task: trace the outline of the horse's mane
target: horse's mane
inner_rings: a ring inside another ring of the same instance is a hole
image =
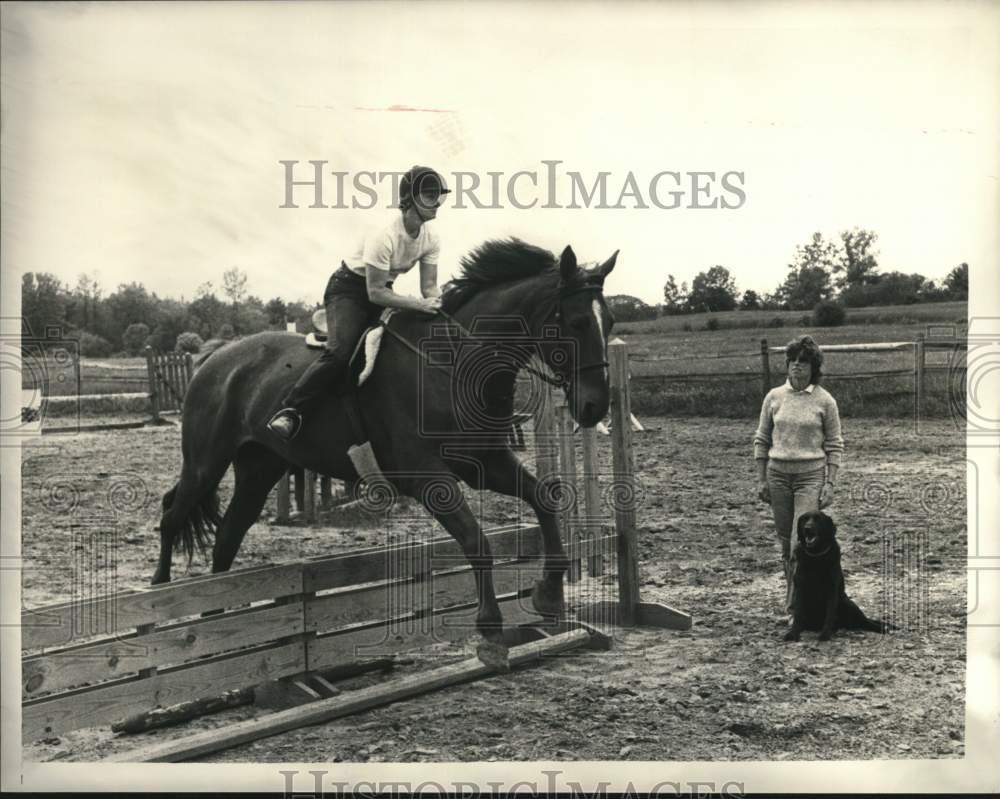
[[[551,274],[553,290],[558,284],[558,274],[556,257],[550,252],[515,238],[503,240],[488,240],[461,259],[461,274],[446,285],[442,298],[444,310],[451,314],[482,289],[542,274]]]

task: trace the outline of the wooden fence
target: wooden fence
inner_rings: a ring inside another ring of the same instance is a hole
[[[154,422],[159,421],[161,413],[182,411],[184,398],[193,373],[193,361],[190,353],[170,352],[160,353],[155,351],[150,347],[146,347],[145,353],[149,378],[149,392],[152,417]]]
[[[837,344],[822,346],[824,354],[889,355],[912,352],[912,361],[901,368],[873,369],[864,367],[855,371],[831,371],[829,357],[824,367],[824,384],[834,392],[842,411],[850,415],[894,415],[912,411],[918,418],[952,415],[964,402],[965,352],[967,345],[965,338],[934,339],[918,334],[913,341]],[[640,413],[666,415],[690,413],[696,415],[746,416],[757,413],[764,394],[785,379],[783,346],[771,346],[764,337],[756,353],[744,352],[658,357],[641,356],[631,358],[646,373],[632,374],[633,404]],[[717,361],[742,359],[747,365],[742,371],[668,371],[649,373],[647,364],[664,364],[695,360]],[[931,351],[963,353],[946,364],[929,364],[927,356]]]

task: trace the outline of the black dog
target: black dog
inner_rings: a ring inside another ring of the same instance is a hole
[[[846,594],[844,577],[841,565],[841,552],[835,537],[836,526],[831,518],[821,511],[812,511],[799,516],[797,527],[798,542],[794,551],[794,575],[793,622],[783,639],[787,641],[798,641],[802,630],[820,631],[819,640],[825,641],[830,639],[835,629],[858,629],[883,633],[892,628],[889,624],[867,618],[861,610]]]

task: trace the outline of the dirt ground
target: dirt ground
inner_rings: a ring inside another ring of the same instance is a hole
[[[847,452],[834,507],[850,595],[873,617],[888,613],[905,629],[887,636],[841,632],[825,644],[808,632],[798,644],[785,644],[779,553],[768,508],[756,501],[750,420],[648,418],[634,442],[642,492],[639,535],[643,599],[662,602],[693,614],[694,626],[686,632],[644,629],[621,631],[611,652],[578,650],[532,668],[433,693],[353,717],[276,736],[207,757],[204,762],[592,760],[824,760],[962,757],[964,745],[966,593],[965,435],[948,419],[923,424],[918,434],[910,421],[844,419]],[[164,427],[66,436],[51,435],[23,446],[23,604],[33,606],[70,598],[73,574],[67,554],[74,524],[115,531],[116,589],[146,586],[157,558],[159,497],[173,484],[180,467],[179,428]],[[359,526],[302,528],[270,525],[274,500],[248,535],[236,568],[384,543],[387,531]],[[204,718],[183,727],[135,736],[112,735],[108,729],[77,731],[25,747],[26,760],[87,760],[264,713],[251,705]],[[519,509],[512,500],[490,497],[484,501],[486,519],[499,523],[517,518]],[[397,671],[406,673],[468,654],[454,650],[418,655]],[[408,512],[405,531],[440,535],[430,518],[414,523]],[[610,461],[610,441],[602,439],[601,457]],[[361,677],[346,687],[369,684],[381,677]],[[197,560],[190,573],[209,570]]]

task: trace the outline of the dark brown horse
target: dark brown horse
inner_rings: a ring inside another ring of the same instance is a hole
[[[506,660],[501,616],[494,590],[489,545],[457,482],[521,498],[535,510],[543,534],[543,574],[531,595],[537,612],[556,616],[563,611],[563,576],[568,564],[560,539],[549,486],[541,485],[508,446],[516,374],[534,354],[549,367],[566,389],[573,417],[582,426],[593,426],[604,417],[609,405],[607,339],[613,320],[603,298],[603,282],[614,266],[617,254],[591,270],[580,268],[570,246],[556,259],[551,253],[516,240],[487,242],[462,260],[462,273],[443,294],[444,318],[401,312],[392,317],[372,374],[357,391],[361,421],[383,473],[396,491],[419,500],[459,543],[475,573],[478,594],[477,628],[485,640],[479,656],[500,666]],[[345,410],[345,397],[332,395],[324,406],[309,413],[297,438],[283,443],[264,427],[282,395],[316,356],[295,333],[265,332],[228,344],[209,356],[193,376],[184,402],[182,443],[183,467],[179,483],[164,496],[159,563],[152,583],[169,582],[172,550],[182,546],[190,557],[196,545],[204,549],[214,530],[213,573],[229,570],[248,528],[257,520],[269,493],[291,463],[341,480],[359,478],[346,451],[358,441]],[[219,518],[217,487],[231,464],[236,488],[225,514]]]

